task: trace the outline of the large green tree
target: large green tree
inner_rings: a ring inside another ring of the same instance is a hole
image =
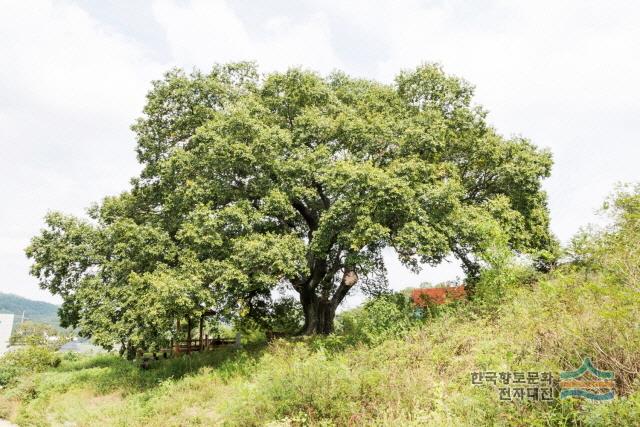
[[[43,287],[64,297],[63,313],[69,324],[81,325],[87,335],[102,336],[101,342],[146,342],[170,335],[172,318],[216,309],[221,314],[259,318],[269,311],[273,288],[286,287],[297,293],[305,315],[303,333],[331,333],[336,309],[356,285],[371,293],[387,285],[382,249],[393,247],[404,264],[416,270],[423,264],[437,264],[450,254],[460,260],[471,282],[480,269],[483,253],[500,243],[545,265],[554,247],[541,180],[551,173],[551,155],[521,138],[504,139],[485,123],[486,112],[472,102],[473,88],[463,80],[444,74],[438,66],[426,65],[399,74],[391,85],[335,73],[327,77],[299,69],[261,76],[250,62],[217,66],[209,73],[172,71],[153,84],[142,116],[133,127],[138,139],[137,154],[143,168],[129,191],[90,209],[91,222],[53,213],[47,217],[47,226],[26,251],[34,261],[32,271]]]

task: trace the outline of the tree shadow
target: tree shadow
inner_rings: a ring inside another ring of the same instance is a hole
[[[54,371],[69,374],[69,383],[87,384],[100,393],[107,393],[120,389],[126,394],[146,391],[159,386],[166,381],[178,380],[186,376],[196,374],[204,368],[210,368],[224,380],[238,374],[245,373],[261,356],[266,348],[266,343],[249,344],[241,349],[237,349],[230,346],[216,348],[209,351],[195,353],[167,359],[151,360],[148,369],[142,369],[140,361],[128,361],[116,355],[101,355],[72,362],[64,362]]]

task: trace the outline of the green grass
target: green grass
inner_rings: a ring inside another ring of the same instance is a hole
[[[18,403],[13,415],[14,421],[22,425],[56,425],[71,421],[81,425],[131,425],[146,419],[156,419],[154,404],[162,405],[163,411],[157,415],[157,425],[166,425],[166,417],[175,414],[172,408],[188,409],[181,406],[199,399],[211,398],[209,392],[232,377],[237,379],[246,375],[248,370],[253,368],[262,351],[255,346],[244,350],[221,349],[203,354],[154,362],[149,370],[141,370],[138,365],[113,355],[104,355],[80,358],[76,361],[64,360],[57,368],[37,374],[20,378],[19,382],[4,393],[5,406]],[[200,416],[211,412],[207,409]],[[193,423],[198,424],[195,416]]]
[[[640,395],[636,377],[640,364],[640,334],[637,322],[640,304],[614,284],[607,284],[601,277],[568,270],[507,292],[501,303],[490,307],[463,305],[440,313],[437,317],[372,344],[359,344],[340,336],[293,341],[279,340],[268,345],[252,345],[241,350],[227,349],[157,362],[147,372],[113,354],[63,361],[57,368],[20,377],[18,383],[4,391],[0,409],[19,425],[63,425],[69,421],[79,426],[292,425],[541,425],[637,425],[640,421]],[[469,373],[479,370],[508,371],[519,370],[554,371],[577,368],[584,356],[590,356],[598,368],[616,371],[618,392],[622,397],[610,404],[594,404],[578,401],[558,401],[551,403],[501,403],[494,388],[471,386]]]

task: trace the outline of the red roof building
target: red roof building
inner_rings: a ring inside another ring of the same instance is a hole
[[[427,288],[413,289],[411,297],[415,305],[423,307],[430,303],[439,305],[456,300],[464,299],[466,295],[466,294],[464,285],[453,287]]]

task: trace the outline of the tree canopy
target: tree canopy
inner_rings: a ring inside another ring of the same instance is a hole
[[[356,285],[373,294],[384,289],[387,281],[382,249],[393,247],[404,265],[417,270],[421,264],[436,265],[451,254],[460,260],[470,279],[478,274],[484,252],[496,245],[507,245],[514,253],[529,254],[544,266],[556,243],[549,230],[548,208],[541,181],[551,173],[551,154],[520,137],[504,138],[486,123],[486,111],[472,102],[473,88],[463,80],[445,74],[439,66],[427,64],[399,74],[392,85],[352,77],[340,72],[325,76],[299,69],[260,75],[253,63],[218,65],[210,73],[171,71],[152,85],[142,117],[132,127],[137,136],[137,155],[143,169],[129,190],[90,208],[88,221],[53,212],[46,217],[46,226],[26,250],[42,287],[63,297],[62,319],[103,344],[161,342],[174,334],[173,319],[214,310],[222,316],[261,319],[271,310],[273,290],[281,286],[297,293],[306,317],[302,333],[331,333],[336,309]]]

